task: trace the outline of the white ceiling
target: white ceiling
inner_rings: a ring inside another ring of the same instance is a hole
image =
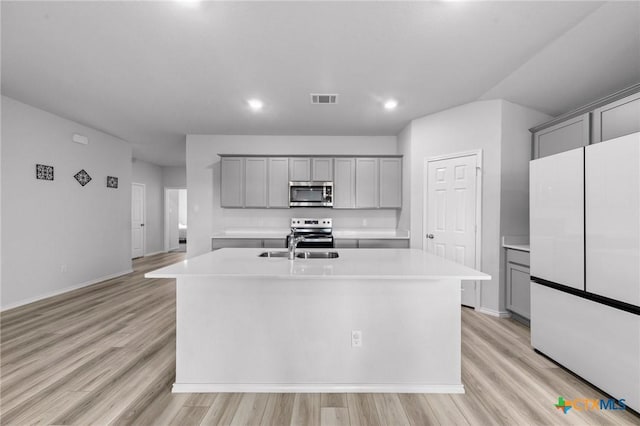
[[[395,135],[412,119],[478,99],[502,98],[555,115],[640,81],[640,2],[367,2],[203,2],[189,6],[176,2],[2,2],[2,94],[131,141],[135,157],[162,165],[182,165],[185,160],[185,134]],[[337,106],[310,105],[310,92],[338,93],[340,98]],[[264,111],[252,113],[245,102],[253,96],[265,101]],[[397,98],[400,106],[393,112],[384,111],[381,102],[389,97]]]

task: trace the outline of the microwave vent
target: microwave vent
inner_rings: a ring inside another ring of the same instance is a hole
[[[337,104],[338,102],[338,94],[316,94],[312,93],[311,95],[310,93],[311,99],[311,103],[314,104]]]

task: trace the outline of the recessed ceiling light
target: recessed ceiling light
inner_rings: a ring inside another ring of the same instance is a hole
[[[200,0],[174,0],[181,4],[185,6],[194,8],[199,6],[200,2]]]
[[[251,99],[247,101],[249,106],[252,110],[257,111],[261,110],[263,107],[263,103],[261,100],[257,99]]]
[[[392,110],[396,108],[398,104],[398,102],[397,101],[393,99],[388,99],[384,104],[384,108],[388,110]]]

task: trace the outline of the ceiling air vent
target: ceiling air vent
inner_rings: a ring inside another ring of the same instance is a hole
[[[337,104],[338,100],[338,94],[312,94],[314,93],[310,94],[311,98],[311,103],[314,104]]]

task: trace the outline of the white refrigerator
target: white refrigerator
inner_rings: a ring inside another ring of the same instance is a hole
[[[531,161],[530,168],[531,310],[531,341],[534,348],[617,399],[623,399],[630,408],[640,412],[640,132],[630,135]]]

